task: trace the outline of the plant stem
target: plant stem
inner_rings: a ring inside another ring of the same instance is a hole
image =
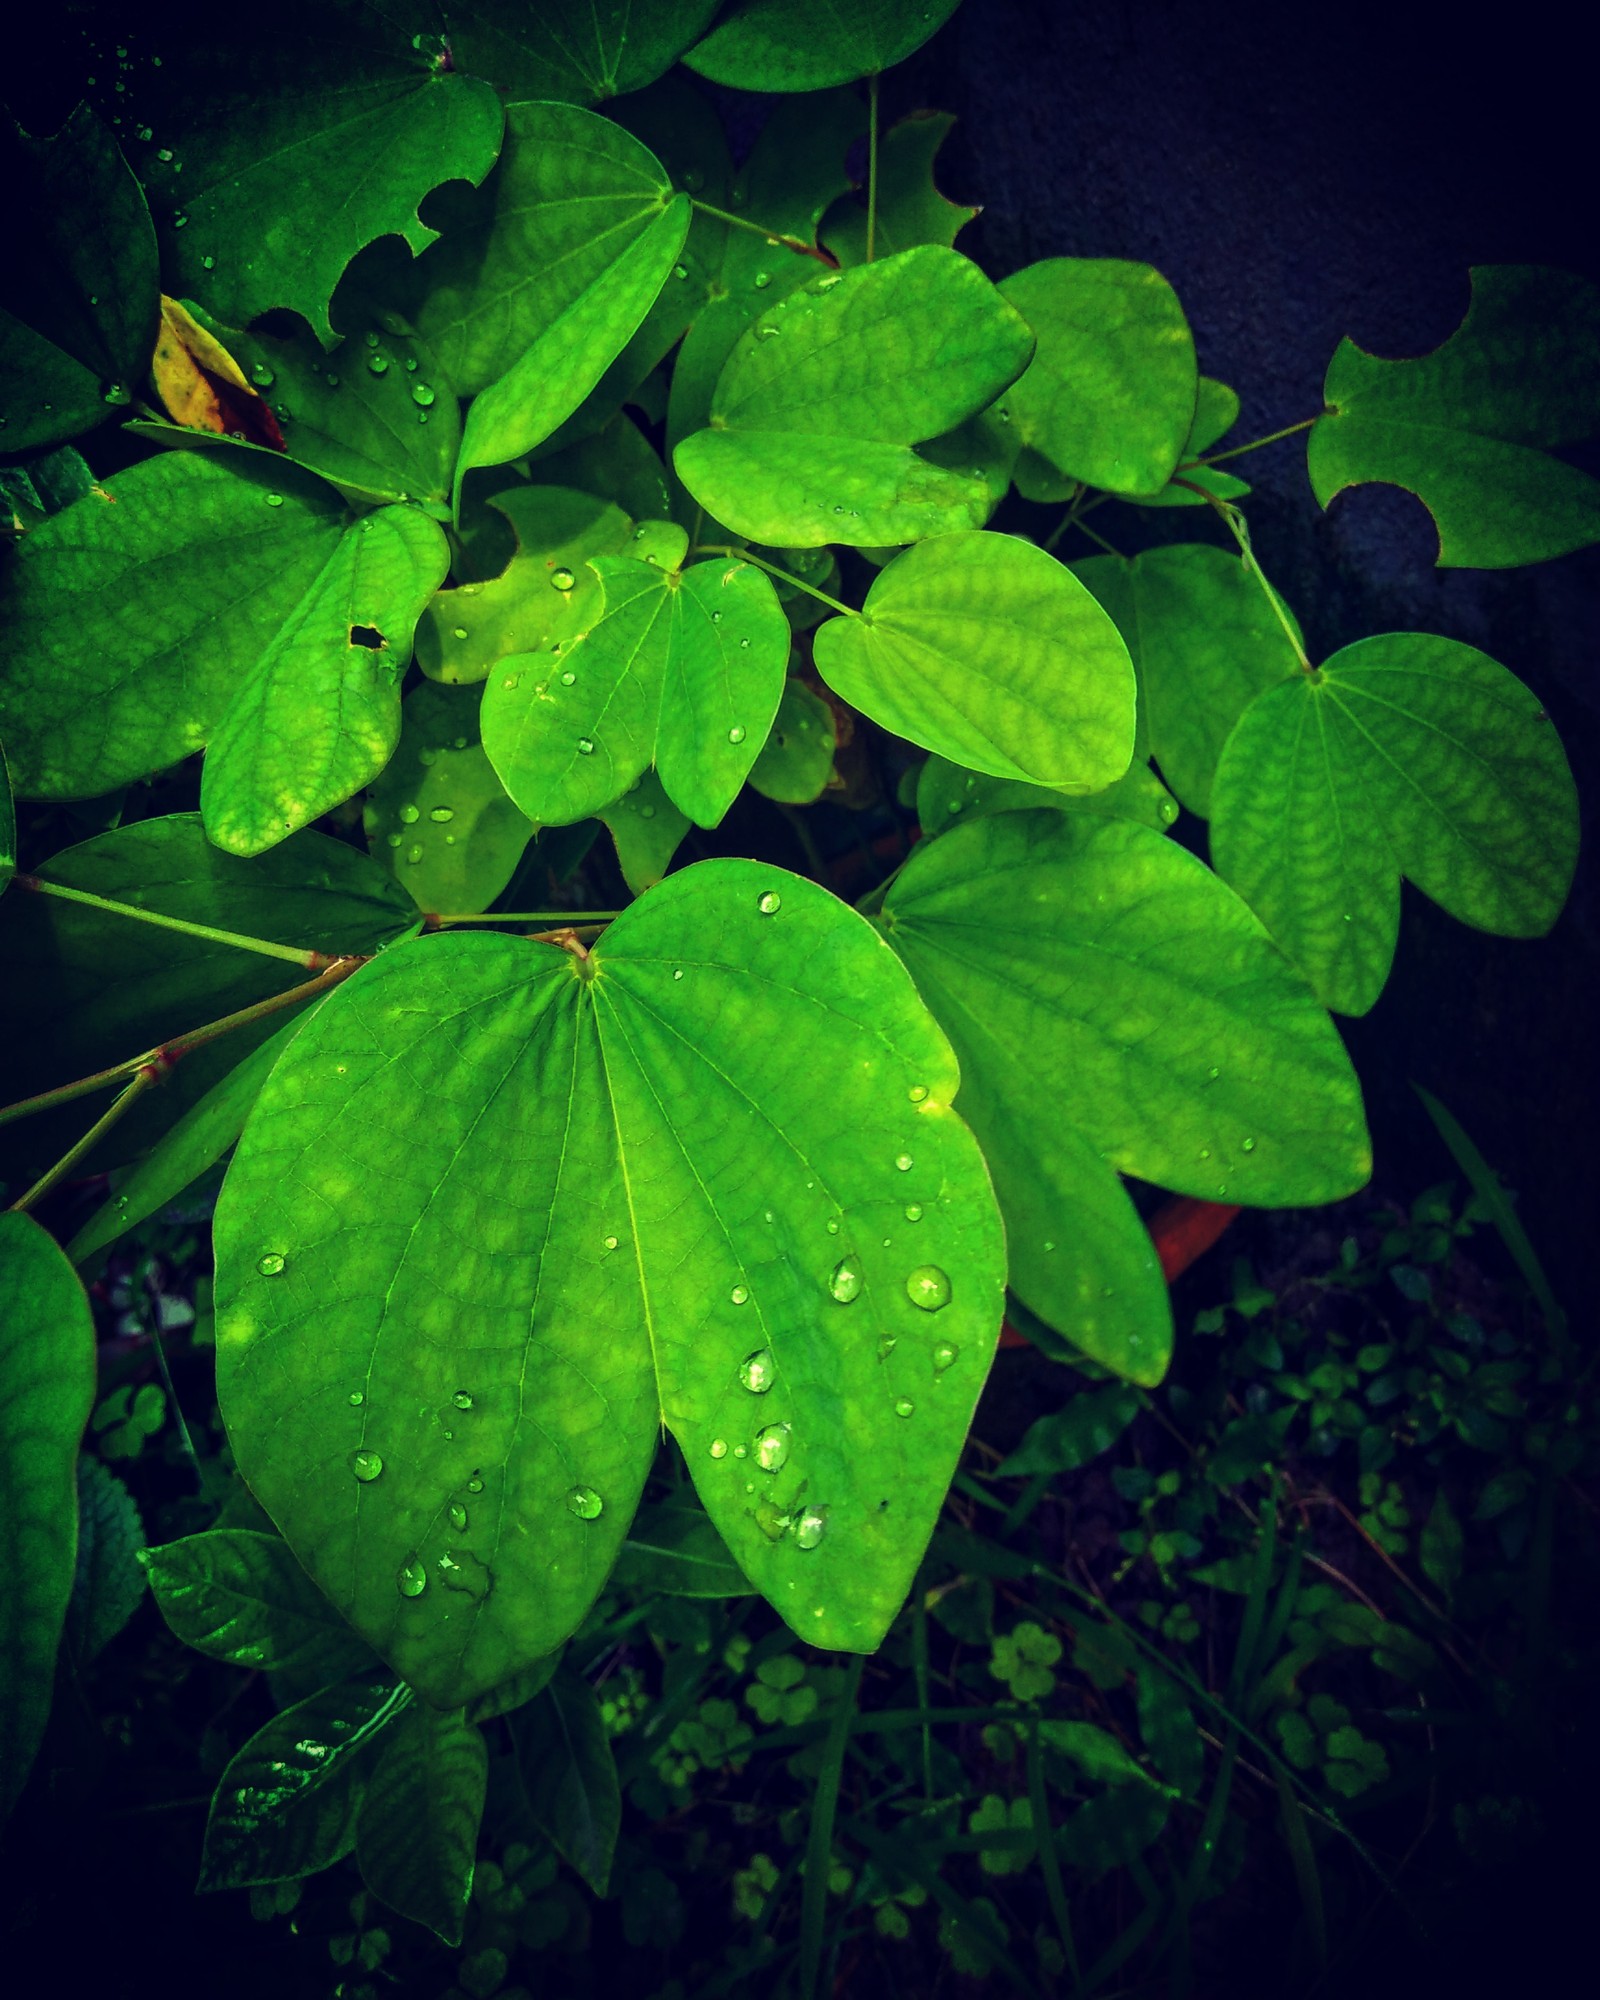
[[[1034,1715],[1027,1724],[1027,1781],[1031,1812],[1048,1903],[1055,1921],[1066,1964],[1076,1989],[1081,1986],[1081,1971],[1051,1823],[1043,1770],[1040,1719]]]
[[[437,914],[428,920],[430,930],[446,926],[527,923],[534,923],[581,928],[595,927],[614,921],[624,913],[617,911],[601,911],[597,912],[570,910],[511,913],[492,912],[480,914]]]
[[[815,2000],[821,1964],[833,1832],[844,1756],[866,1656],[858,1654],[852,1660],[828,1730],[814,1798],[807,1843],[800,1930],[800,2000]]]
[[[1308,429],[1321,419],[1319,415],[1301,421],[1245,444],[1232,447],[1223,451],[1211,454],[1191,462],[1191,467],[1215,465],[1224,461],[1261,448]]]
[[[727,224],[758,235],[768,244],[814,258],[830,269],[837,269],[836,260],[822,249],[785,234],[774,232],[755,222],[692,196],[693,208],[722,220]]]
[[[162,1072],[153,1066],[140,1069],[93,1126],[11,1206],[13,1212],[26,1212],[56,1186],[131,1107],[138,1097],[154,1083]]]
[[[1238,544],[1245,565],[1261,587],[1305,674],[1312,675],[1315,670],[1281,600],[1255,557],[1244,517],[1238,508],[1188,481],[1175,477],[1171,483],[1201,494],[1223,521]]]
[[[868,196],[865,247],[865,262],[869,264],[874,260],[877,211],[879,117],[879,76],[875,71],[869,78]]]
[[[796,576],[754,554],[751,550],[730,545],[703,544],[693,549],[694,554],[731,556],[751,563],[792,586],[809,594],[839,613],[848,616],[860,616],[859,612]]]
[[[1119,551],[1105,538],[1085,523],[1080,517],[1070,523],[1099,546],[1102,550],[1120,560],[1124,559]]]
[[[331,962],[328,955],[187,921],[82,891],[35,876],[18,873],[13,879],[16,888],[46,895],[224,945],[289,962],[305,969],[320,969]]]

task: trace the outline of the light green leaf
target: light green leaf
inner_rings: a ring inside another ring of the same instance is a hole
[[[749,773],[749,786],[763,795],[780,803],[809,804],[820,796],[832,772],[836,740],[833,713],[828,704],[802,682],[791,677],[787,682],[769,735]]]
[[[1363,1185],[1371,1165],[1358,1085],[1331,1022],[1243,904],[1195,858],[1146,828],[1124,821],[1045,812],[1001,814],[967,823],[916,850],[889,890],[879,921],[956,1047],[964,1076],[960,1106],[982,1144],[1006,1213],[1011,1285],[1026,1305],[1092,1357],[1145,1384],[1160,1379],[1170,1327],[1153,1249],[1110,1171],[1129,1173],[1202,1198],[1283,1207],[1335,1199]]]
[[[403,703],[400,746],[369,794],[363,819],[370,848],[389,866],[422,908],[435,913],[477,914],[487,909],[509,882],[536,829],[507,797],[479,742],[479,700],[472,692],[423,682]]]
[[[861,547],[907,541],[985,517],[989,503],[985,482],[930,466],[909,447],[942,435],[986,407],[1023,369],[1031,351],[1029,331],[976,266],[952,250],[929,244],[853,271],[829,274],[778,299],[735,344],[717,382],[707,429],[683,440],[674,451],[674,466],[693,496],[736,532],[763,541],[810,548],[832,541]]]
[[[921,244],[953,245],[956,237],[979,211],[947,200],[934,182],[934,161],[956,120],[949,112],[916,110],[892,126],[883,136],[879,151],[874,255],[881,258]],[[844,268],[866,262],[866,211],[863,195],[836,201],[822,224],[820,238]]]
[[[668,798],[654,770],[645,772],[621,797],[608,804],[598,815],[611,833],[623,878],[631,893],[638,896],[664,878],[678,848],[690,830],[690,821]]]
[[[9,637],[0,673],[0,725],[17,788],[24,797],[91,798],[171,765],[205,744],[243,680],[334,556],[349,515],[328,486],[282,461],[265,465],[264,454],[172,452],[118,474],[28,534],[0,579],[0,616]]]
[[[1389,361],[1370,354],[1346,337],[1333,357],[1323,388],[1327,412],[1309,433],[1308,468],[1313,490],[1325,508],[1342,489],[1371,480],[1400,485],[1426,504],[1439,531],[1439,566],[1497,568],[1542,561],[1600,539],[1600,481],[1547,454],[1600,431],[1600,381],[1593,360],[1600,334],[1600,287],[1576,274],[1535,266],[1474,266],[1471,303],[1462,324],[1440,348],[1419,359]]]
[[[144,198],[110,131],[87,105],[79,104],[54,138],[34,139],[0,117],[0,167],[10,215],[7,254],[0,277],[0,422],[7,456],[32,451],[93,428],[130,402],[150,363],[159,315],[156,239]]]
[[[714,82],[745,90],[787,92],[818,90],[886,70],[918,49],[953,12],[958,0],[821,0],[819,5],[798,11],[785,0],[741,0],[720,23],[684,56],[685,65]]]
[[[520,1712],[514,1727],[518,1768],[527,1805],[536,1825],[598,1896],[606,1895],[620,1822],[621,1798],[614,1757],[593,1688],[576,1674],[564,1668],[555,1675],[538,1699]]]
[[[750,1595],[751,1587],[699,1502],[688,1492],[641,1510],[620,1553],[613,1582],[641,1594],[658,1593],[670,1596],[719,1599]]]
[[[235,693],[212,737],[201,780],[201,809],[209,837],[225,851],[246,856],[264,852],[347,798],[382,771],[400,739],[400,683],[411,660],[414,624],[449,569],[449,549],[440,527],[414,508],[394,506],[352,523]]]
[[[416,254],[438,235],[416,213],[423,196],[446,181],[480,182],[497,158],[503,123],[500,101],[488,83],[441,68],[405,39],[375,5],[333,10],[312,4],[279,15],[271,35],[173,40],[160,69],[147,72],[120,105],[154,130],[155,145],[140,152],[139,169],[157,222],[168,291],[197,298],[227,323],[242,327],[273,307],[291,307],[331,346],[328,302],[346,266],[365,245],[395,234]]]
[[[371,1651],[337,1614],[278,1536],[240,1529],[214,1529],[142,1551],[140,1557],[160,1611],[176,1638],[210,1658],[240,1666],[315,1677],[319,1685],[339,1681],[375,1665]]]
[[[1044,808],[1130,819],[1164,832],[1176,819],[1179,806],[1146,763],[1134,761],[1123,777],[1099,792],[1072,795],[1039,785],[974,773],[939,756],[930,756],[918,775],[915,809],[925,838],[934,837],[959,821],[999,812]]]
[[[1227,471],[1194,464],[1194,460],[1217,444],[1237,420],[1240,405],[1237,392],[1219,381],[1202,375],[1199,379],[1195,414],[1174,479],[1157,494],[1140,496],[1138,505],[1167,507],[1207,505],[1204,495],[1187,489],[1197,486],[1221,499],[1240,499],[1251,491],[1247,483]],[[1187,487],[1174,483],[1180,475]]]
[[[484,689],[482,722],[485,751],[520,810],[539,823],[570,823],[593,815],[623,794],[653,761],[669,798],[698,824],[715,826],[737,794],[778,710],[791,633],[769,578],[753,565],[719,558],[679,571],[628,557],[600,557],[589,564],[602,585],[602,610],[560,653],[515,655],[504,661]]]
[[[1249,704],[1264,689],[1301,674],[1299,659],[1257,580],[1238,557],[1216,546],[1181,542],[1147,551],[1132,559],[1093,557],[1074,565],[1073,574],[1091,590],[1120,627],[1138,673],[1150,748],[1168,785],[1187,808],[1203,817],[1209,815],[1213,775],[1224,743]]]
[[[72,1267],[52,1238],[26,1213],[0,1211],[0,1297],[4,1300],[5,1336],[0,1343],[0,1509],[7,1526],[12,1572],[0,1608],[0,1821],[9,1814],[28,1776],[48,1717],[56,1656],[74,1580],[78,1538],[77,1456],[95,1389],[95,1338],[89,1305]]]
[[[1398,929],[1400,877],[1404,876],[1460,921],[1507,937],[1543,936],[1562,909],[1575,865],[1579,825],[1574,783],[1557,735],[1531,691],[1498,663],[1470,646],[1434,635],[1393,633],[1343,648],[1312,676],[1300,675],[1256,698],[1229,738],[1217,770],[1212,835],[1217,868],[1250,904],[1329,1006],[1354,1016],[1368,1011],[1387,979]]]
[[[444,0],[440,13],[455,64],[510,91],[516,97],[588,105],[640,90],[664,73],[703,32],[717,10],[718,0],[544,0],[533,10],[522,0]]]
[[[198,1889],[203,1892],[293,1879],[314,1873],[348,1855],[355,1843],[357,1818],[375,1746],[411,1702],[411,1690],[385,1676],[346,1680],[320,1690],[272,1718],[230,1761],[217,1785],[206,1827]]]
[[[315,1578],[362,1634],[435,1704],[464,1702],[557,1647],[586,1614],[628,1529],[663,1423],[678,1437],[710,1517],[751,1581],[811,1643],[869,1650],[889,1626],[925,1546],[993,1349],[1002,1304],[1003,1246],[981,1155],[949,1105],[957,1080],[950,1052],[898,963],[859,917],[815,885],[757,863],[715,860],[668,877],[613,924],[587,960],[514,937],[441,935],[391,950],[333,992],[270,1078],[243,1136],[216,1212],[219,1397],[240,1468]],[[381,1476],[356,1478],[354,1452],[377,1453]],[[900,1400],[915,1414],[883,1428]]]
[[[1135,686],[1127,649],[1111,619],[1072,573],[1045,551],[1014,537],[969,530],[920,542],[897,557],[874,580],[860,615],[835,619],[819,629],[813,646],[817,670],[836,693],[884,727],[975,771],[1086,792],[1109,786],[1128,770],[1134,742]]]
[[[1148,1787],[1156,1783],[1149,1772],[1108,1732],[1091,1723],[1042,1717],[1036,1725],[1045,1744],[1068,1761],[1086,1777],[1108,1784],[1135,1783]],[[1125,1391],[1110,1392],[1127,1396]]]
[[[87,1666],[123,1630],[141,1604],[146,1590],[145,1576],[137,1558],[145,1537],[138,1506],[122,1481],[99,1458],[81,1451],[76,1464],[79,1532],[74,1579],[62,1637],[63,1654],[75,1672]]]
[[[1063,1408],[1034,1421],[1018,1446],[996,1470],[999,1477],[1018,1477],[1074,1471],[1111,1447],[1137,1415],[1140,1406],[1138,1396],[1120,1383],[1078,1392]]]
[[[472,1882],[487,1782],[487,1751],[482,1731],[459,1710],[443,1712],[414,1704],[388,1733],[367,1785],[357,1824],[356,1859],[367,1889],[395,1911],[433,1930],[448,1946],[459,1946]]]
[[[1034,330],[1039,345],[1030,366],[1003,400],[1021,443],[1037,452],[1065,478],[1121,495],[1148,495],[1163,487],[1175,469],[1195,415],[1198,377],[1192,335],[1174,291],[1163,277],[1148,265],[1109,259],[1052,258],[1032,265],[1003,282],[1001,293]],[[1065,497],[1063,490],[1034,497]]]

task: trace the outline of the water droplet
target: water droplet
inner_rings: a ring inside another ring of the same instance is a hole
[[[187,226],[188,218],[184,212],[176,212],[172,218],[172,226],[176,229],[181,229]]]
[[[938,1311],[950,1303],[951,1285],[947,1274],[938,1266],[929,1264],[917,1267],[909,1274],[905,1282],[906,1291],[913,1304],[926,1311]]]
[[[563,672],[560,677],[562,685],[571,686],[575,684],[576,674],[569,670]]]
[[[284,503],[283,495],[275,493],[268,493],[265,497],[266,504],[270,507],[281,507]]]
[[[375,1451],[363,1449],[353,1453],[350,1462],[351,1468],[358,1481],[369,1483],[377,1479],[384,1469],[384,1463],[380,1454]]]
[[[458,1502],[452,1502],[448,1507],[447,1516],[453,1529],[460,1533],[468,1527],[468,1515],[465,1506]]]
[[[404,364],[408,372],[416,372],[419,365],[418,360],[414,357],[407,357]]]
[[[408,803],[399,808],[398,817],[405,824],[413,824],[417,822],[420,816],[419,810],[414,804]]]
[[[749,1354],[739,1366],[739,1378],[745,1389],[755,1394],[766,1394],[774,1384],[776,1372],[773,1357],[768,1349],[760,1349]]]
[[[387,373],[391,364],[388,356],[380,352],[374,352],[368,356],[367,361],[369,372],[375,376],[381,376]]]
[[[837,1263],[829,1277],[828,1288],[833,1298],[840,1303],[849,1303],[858,1297],[862,1289],[864,1279],[859,1263],[853,1256],[846,1256]]]
[[[929,1092],[926,1086],[920,1084],[909,1087],[907,1094],[910,1102],[920,1104],[928,1098]]]
[[[808,1551],[817,1547],[823,1539],[826,1528],[826,1507],[813,1506],[805,1508],[795,1525],[795,1540],[798,1547]]]
[[[913,1415],[915,1406],[911,1399],[901,1398],[894,1404],[894,1413],[901,1418],[908,1418]]]
[[[576,746],[578,753],[583,756],[588,756],[593,754],[595,746],[592,740],[587,738],[579,738]]]
[[[619,1239],[614,1235],[608,1235],[603,1240],[603,1247],[604,1251],[609,1252],[614,1251],[618,1246]]]
[[[429,813],[430,821],[440,824],[447,823],[453,819],[453,809],[446,806],[438,806],[431,809]]]
[[[647,803],[638,808],[640,818],[647,820],[654,818],[656,814],[656,808],[651,804]]]
[[[285,1269],[287,1260],[283,1254],[276,1252],[268,1252],[258,1260],[257,1269],[261,1275],[270,1276],[278,1275]]]
[[[683,968],[675,968],[673,974],[674,981],[679,981],[684,977]]]
[[[830,1235],[837,1235],[839,1231],[840,1225],[839,1220],[834,1217],[829,1217],[826,1222],[825,1226],[827,1231]]]
[[[750,1295],[747,1287],[741,1284],[733,1286],[730,1294],[731,1302],[738,1306],[747,1303]]]
[[[1216,1080],[1220,1075],[1220,1070],[1218,1066],[1213,1065],[1208,1068],[1207,1074],[1208,1080]]]
[[[467,628],[458,626],[453,628],[453,635],[456,640],[463,641],[468,637],[468,633]]]
[[[567,1493],[568,1510],[579,1518],[587,1521],[597,1519],[603,1510],[603,1499],[594,1489],[584,1486],[576,1486]]]
[[[207,271],[212,271],[215,267],[215,260],[214,256],[207,254],[201,258],[202,268]]]
[[[918,1203],[910,1203],[904,1210],[905,1219],[909,1222],[916,1222],[922,1218],[924,1211],[922,1205]]]
[[[414,1555],[398,1570],[397,1583],[400,1594],[408,1598],[418,1598],[425,1590],[427,1583],[426,1569],[420,1560]]]
[[[466,1489],[468,1493],[474,1495],[481,1494],[484,1489],[484,1483],[481,1478],[473,1477],[466,1482]]]
[[[390,833],[386,838],[387,845],[392,849],[398,849],[402,843],[402,837],[397,833]]]
[[[575,582],[575,575],[570,569],[563,567],[557,567],[551,572],[550,581],[555,590],[566,591],[573,589]]]
[[[356,1390],[349,1393],[348,1402],[353,1407],[359,1407],[365,1402],[364,1392]]]
[[[955,1345],[949,1342],[941,1342],[933,1348],[932,1359],[935,1372],[941,1374],[949,1368],[957,1358],[959,1350]]]
[[[1199,1152],[1199,1159],[1206,1160],[1211,1157],[1211,1152],[1209,1148],[1201,1148]]]
[[[772,278],[770,271],[761,270],[754,275],[753,284],[755,289],[764,290],[770,285]]]
[[[464,1411],[473,1408],[473,1398],[471,1394],[463,1390],[459,1390],[452,1395],[453,1406],[458,1410]]]
[[[781,897],[778,892],[769,890],[759,897],[757,905],[758,912],[763,915],[771,915],[777,912],[781,906]]]
[[[756,331],[758,339],[765,339],[776,336],[781,330],[777,325],[766,324],[757,327]]]
[[[164,164],[170,164],[174,156],[171,148],[162,148],[157,151],[156,158]]]
[[[728,730],[728,739],[730,743],[735,744],[743,743],[747,734],[744,726],[736,724]]]
[[[1241,1149],[1245,1152],[1252,1152],[1256,1146],[1256,1140],[1252,1137],[1246,1137],[1241,1142]]]
[[[757,1466],[765,1472],[774,1473],[780,1470],[786,1462],[790,1452],[790,1425],[786,1422],[778,1422],[767,1427],[757,1435],[754,1447],[754,1455]]]
[[[727,1455],[728,1447],[725,1439],[719,1438],[714,1438],[709,1447],[709,1454],[712,1459],[719,1460]]]
[[[431,406],[435,400],[435,393],[429,385],[422,381],[418,381],[412,384],[411,395],[414,403],[425,408]]]
[[[688,274],[686,266],[680,263],[673,266],[673,274],[676,280],[685,280]]]

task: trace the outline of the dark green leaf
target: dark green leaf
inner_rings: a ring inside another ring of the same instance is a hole
[[[509,1713],[531,1701],[545,1688],[560,1665],[563,1655],[559,1649],[532,1663],[487,1693],[476,1698],[465,1710],[468,1722],[481,1723]]]
[[[655,1592],[671,1596],[720,1599],[750,1595],[751,1587],[699,1502],[689,1493],[641,1510],[619,1555],[614,1582],[641,1594]]]
[[[1043,1718],[1036,1725],[1047,1748],[1065,1758],[1088,1778],[1111,1784],[1135,1783],[1149,1787],[1155,1782],[1148,1771],[1106,1730],[1088,1722]]]
[[[1118,1383],[1079,1392],[1060,1410],[1034,1421],[1018,1447],[996,1470],[999,1477],[1015,1477],[1073,1471],[1110,1448],[1139,1412],[1138,1396]]]
[[[325,1686],[373,1665],[372,1652],[339,1617],[278,1536],[254,1531],[214,1529],[143,1551],[140,1557],[162,1615],[179,1640],[212,1658],[255,1669],[292,1672]]]
[[[1449,1604],[1461,1575],[1463,1556],[1463,1532],[1445,1489],[1442,1484],[1437,1491],[1428,1517],[1420,1533],[1419,1560],[1423,1571]]]
[[[958,0],[854,0],[848,6],[829,0],[819,7],[797,10],[786,0],[738,0],[715,29],[684,56],[686,65],[714,82],[754,91],[800,92],[822,89],[891,68],[921,46],[954,10]]]
[[[888,256],[922,244],[953,246],[956,237],[979,211],[950,201],[938,191],[933,174],[935,158],[956,121],[951,113],[917,110],[893,125],[882,138],[879,157],[874,242],[874,257]],[[845,269],[866,261],[866,210],[863,199],[846,197],[833,205],[819,230],[824,243]]]
[[[367,1888],[395,1911],[435,1931],[448,1946],[459,1946],[471,1887],[487,1780],[487,1751],[481,1730],[458,1710],[443,1712],[414,1703],[388,1732],[368,1782],[357,1822],[356,1859]]]
[[[592,104],[641,89],[663,74],[706,27],[717,10],[718,0],[543,0],[531,10],[524,0],[445,0],[439,11],[455,64],[522,98]]]
[[[837,738],[830,706],[802,682],[792,678],[788,680],[768,737],[749,773],[748,782],[754,790],[780,803],[809,804],[820,796],[832,772]]]
[[[595,1695],[588,1683],[567,1669],[558,1672],[537,1700],[519,1712],[515,1724],[518,1767],[529,1809],[537,1826],[598,1896],[606,1895],[620,1821],[620,1793],[615,1762]]]
[[[78,1458],[77,1481],[79,1535],[74,1579],[62,1639],[64,1655],[76,1670],[88,1665],[127,1624],[143,1600],[147,1583],[137,1555],[145,1540],[139,1508],[123,1482],[96,1457],[84,1451]]]

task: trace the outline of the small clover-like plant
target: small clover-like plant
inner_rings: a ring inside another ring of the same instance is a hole
[[[989,1669],[992,1675],[1006,1683],[1015,1699],[1022,1702],[1035,1703],[1047,1699],[1056,1685],[1053,1669],[1061,1660],[1063,1648],[1059,1638],[1031,1621],[1022,1621],[1008,1634],[997,1636],[993,1642]]]

